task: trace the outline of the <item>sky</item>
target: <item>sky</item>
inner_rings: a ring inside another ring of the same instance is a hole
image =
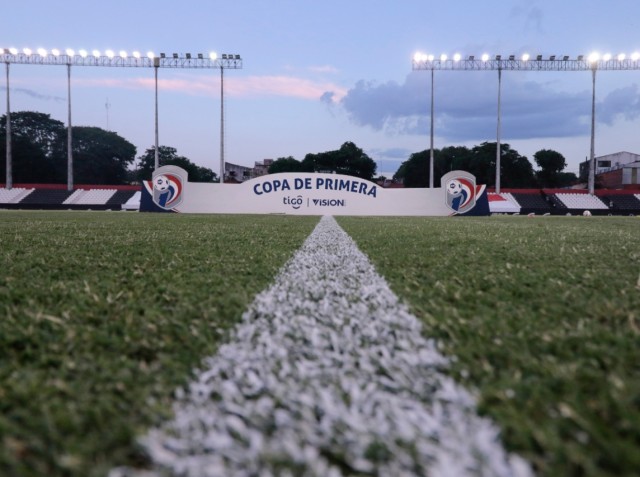
[[[614,54],[640,51],[640,3],[636,0],[483,0],[453,0],[436,2],[427,0],[249,0],[221,1],[113,0],[108,2],[1,0],[0,13],[4,19],[0,35],[0,48],[119,50],[165,53],[230,53],[242,55],[243,69],[225,71],[225,160],[250,167],[258,160],[291,156],[301,161],[306,154],[338,149],[345,141],[352,141],[378,163],[378,172],[389,176],[412,154],[429,148],[430,73],[411,70],[414,52],[472,55],[497,54],[587,55],[594,51]],[[591,72],[508,72],[502,74],[502,141],[530,159],[540,149],[554,149],[564,155],[572,172],[590,153]],[[79,126],[96,126],[114,131],[137,146],[138,157],[154,144],[154,85],[152,68],[73,67],[72,72],[72,124]],[[159,142],[200,165],[218,171],[220,159],[220,70],[163,69],[159,71]],[[497,72],[443,71],[435,73],[435,148],[496,141],[497,113]],[[596,89],[596,156],[626,151],[640,154],[640,71],[599,71]],[[10,73],[11,111],[40,111],[67,123],[67,78],[64,66],[11,65]],[[7,83],[1,78],[0,91],[5,97]]]

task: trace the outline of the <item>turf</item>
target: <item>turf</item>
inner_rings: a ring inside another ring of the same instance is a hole
[[[494,217],[490,218],[342,218],[338,220],[385,277],[393,289],[425,324],[425,334],[436,338],[445,355],[455,356],[449,372],[458,380],[478,392],[481,413],[491,416],[502,428],[506,446],[531,461],[541,476],[633,476],[640,470],[640,271],[640,221],[636,218],[584,217]]]
[[[275,216],[213,216],[93,212],[4,212],[0,212],[0,423],[0,475],[41,476],[103,476],[113,465],[144,465],[144,457],[134,442],[136,437],[168,416],[174,388],[187,381],[202,357],[212,354],[257,292],[266,287],[275,274],[310,233],[318,219]]]

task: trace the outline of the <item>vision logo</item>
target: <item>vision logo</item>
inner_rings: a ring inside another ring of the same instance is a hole
[[[171,210],[182,203],[184,187],[187,181],[181,169],[171,166],[166,166],[154,171],[154,172],[148,188],[151,193],[153,201],[159,207],[166,210]]]
[[[452,171],[442,177],[442,184],[445,191],[445,200],[447,207],[451,209],[454,213],[463,214],[473,209],[476,204],[476,187],[475,178],[472,174],[462,171]]]

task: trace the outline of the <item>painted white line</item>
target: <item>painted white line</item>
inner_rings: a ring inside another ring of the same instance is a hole
[[[504,451],[498,439],[498,430],[491,422],[476,415],[473,397],[441,372],[447,361],[422,334],[420,323],[400,302],[352,240],[331,217],[324,217],[304,244],[278,275],[274,284],[256,297],[228,344],[223,345],[216,356],[206,359],[201,372],[185,391],[178,392],[174,420],[148,434],[142,441],[159,470],[182,476],[275,475],[336,476],[355,473],[390,476],[533,476],[527,462]]]

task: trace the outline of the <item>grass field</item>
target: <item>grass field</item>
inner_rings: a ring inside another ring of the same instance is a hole
[[[238,321],[244,309],[311,232],[318,218],[201,216],[91,212],[0,212],[0,476],[104,475],[115,464],[135,464],[143,459],[133,442],[136,437],[168,414],[174,388],[185,382],[202,357],[214,353],[229,327]]]
[[[425,333],[439,340],[445,354],[458,357],[450,370],[459,381],[479,392],[481,412],[492,417],[502,428],[508,448],[521,454],[536,466],[540,476],[638,476],[640,462],[640,221],[636,218],[560,218],[494,217],[454,219],[395,219],[340,218],[338,222],[351,235],[390,284],[394,292],[409,303],[413,312],[425,323]]]
[[[318,218],[271,216],[213,216],[92,212],[0,212],[0,475],[104,475],[113,465],[145,463],[134,439],[168,416],[173,390],[186,381],[201,358],[214,352],[256,293],[264,288],[311,231]],[[596,217],[494,217],[490,218],[342,218],[338,220],[425,326],[425,334],[437,339],[445,355],[456,356],[449,373],[478,393],[481,412],[492,417],[503,428],[506,445],[532,462],[543,476],[637,475],[640,462],[640,220],[636,218]]]

